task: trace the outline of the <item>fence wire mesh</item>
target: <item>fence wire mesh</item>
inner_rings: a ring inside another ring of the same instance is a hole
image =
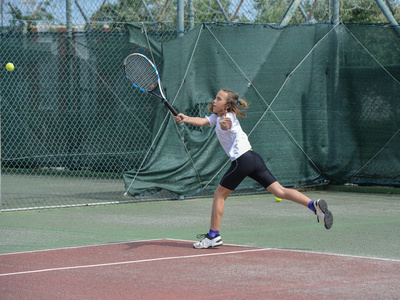
[[[154,120],[160,105],[150,96],[134,90],[123,78],[121,58],[135,51],[129,41],[127,22],[146,29],[159,41],[166,42],[204,22],[239,23],[278,23],[286,8],[270,10],[260,1],[229,1],[225,0],[183,1],[183,28],[177,25],[179,16],[176,1],[103,0],[45,1],[1,1],[1,31],[0,50],[2,67],[8,62],[14,62],[15,70],[8,73],[3,67],[0,76],[1,88],[1,210],[7,210],[114,203],[168,199],[177,197],[166,191],[125,198],[122,176],[127,171],[140,168],[146,158],[151,155],[151,144],[154,131]],[[320,1],[314,9],[316,13],[312,18],[299,8],[292,20],[292,24],[329,21],[330,9],[321,5]],[[310,11],[315,1],[307,1],[304,5],[305,11]],[[199,108],[184,113],[198,116]],[[196,196],[211,195],[212,191],[205,190]],[[252,190],[238,193],[264,192]]]

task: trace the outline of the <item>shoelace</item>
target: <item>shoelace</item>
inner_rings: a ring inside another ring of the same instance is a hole
[[[319,223],[321,218],[320,217],[317,212],[319,208],[318,205],[318,201],[320,200],[318,200],[313,203],[314,205],[315,211],[316,209],[315,214],[317,218],[317,222]],[[321,213],[324,215],[323,212]],[[323,217],[324,217],[324,216],[320,216]]]
[[[195,237],[198,239],[203,239],[208,235],[206,234],[199,234]]]

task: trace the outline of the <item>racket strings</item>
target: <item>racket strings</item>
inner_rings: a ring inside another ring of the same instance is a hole
[[[127,58],[125,65],[125,69],[126,75],[131,81],[135,85],[139,88],[146,91],[153,91],[157,87],[158,79],[158,74],[154,67],[151,65],[147,59],[141,56],[136,55],[132,55]]]

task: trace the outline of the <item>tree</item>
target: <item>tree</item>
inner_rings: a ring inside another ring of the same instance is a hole
[[[254,23],[261,23],[278,24],[282,18],[287,8],[291,1],[283,0],[254,0],[254,6],[256,13]],[[299,13],[300,12],[296,12],[295,19]],[[294,20],[292,19],[291,23],[294,23]]]
[[[108,3],[103,6],[99,7],[97,11],[93,13],[91,19],[99,23],[105,23],[109,25],[112,30],[125,29],[125,23],[146,22],[153,22],[151,16],[143,5],[142,0],[119,0],[114,3]],[[155,7],[162,1],[156,0],[149,8],[150,13],[154,13]]]
[[[194,1],[195,21],[196,22],[200,23],[227,22],[216,0],[208,0],[206,1]],[[220,3],[224,11],[229,17],[228,13],[230,9],[231,5],[231,1],[227,0],[219,0]]]
[[[108,3],[100,8],[98,12],[93,13],[91,19],[95,19],[98,23],[107,23],[112,30],[125,28],[125,23],[152,22],[162,22],[167,23],[173,27],[176,27],[177,17],[176,1],[162,0],[145,1],[147,8],[143,5],[143,0],[119,0],[114,3]],[[213,0],[193,1],[194,6],[193,8],[195,16],[194,22],[198,23],[207,22],[227,22],[222,13],[217,1]],[[231,3],[229,0],[218,0],[226,13],[229,11]],[[186,11],[185,21],[187,21],[188,1],[185,1],[184,5],[185,13]]]
[[[374,0],[339,0],[340,14],[340,21],[344,23],[387,23],[387,20],[377,4]],[[254,7],[256,14],[254,22],[259,23],[279,23],[287,8],[290,4],[292,0],[254,0]],[[330,23],[329,16],[332,13],[329,6],[332,1],[326,0],[303,0],[301,4],[308,17],[312,16],[316,23]],[[298,10],[290,23],[295,24],[304,23],[304,16]],[[396,12],[400,7],[399,0],[389,0],[389,2]]]
[[[54,21],[54,18],[52,14],[48,12],[48,9],[52,7],[52,0],[41,2],[32,1],[31,6],[36,9],[29,10],[24,14],[21,9],[14,4],[8,3],[11,13],[13,17],[13,22],[11,23],[15,26],[19,22],[23,26],[27,25],[28,31],[34,27],[39,23],[50,23]]]

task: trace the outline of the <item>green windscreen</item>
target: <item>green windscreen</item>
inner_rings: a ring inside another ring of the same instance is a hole
[[[162,43],[163,68],[162,81],[168,98],[179,111],[190,116],[203,117],[210,114],[206,108],[221,88],[231,88],[251,104],[241,125],[247,134],[254,150],[263,157],[268,167],[282,185],[296,185],[309,184],[327,179],[336,182],[400,184],[400,153],[399,116],[400,84],[400,40],[391,28],[367,26],[334,26],[326,25],[289,27],[281,29],[264,26],[208,26],[204,25],[180,37]],[[177,125],[169,115],[164,121],[167,110],[163,108],[154,120],[155,134],[151,139],[155,141],[154,148],[145,164],[139,169],[133,169],[124,175],[125,185],[131,195],[164,189],[180,195],[194,194],[205,188],[214,189],[230,164],[211,127],[195,127],[191,125]],[[238,188],[258,188],[257,183],[248,178]],[[138,30],[130,30],[130,41],[139,40],[143,33]]]

